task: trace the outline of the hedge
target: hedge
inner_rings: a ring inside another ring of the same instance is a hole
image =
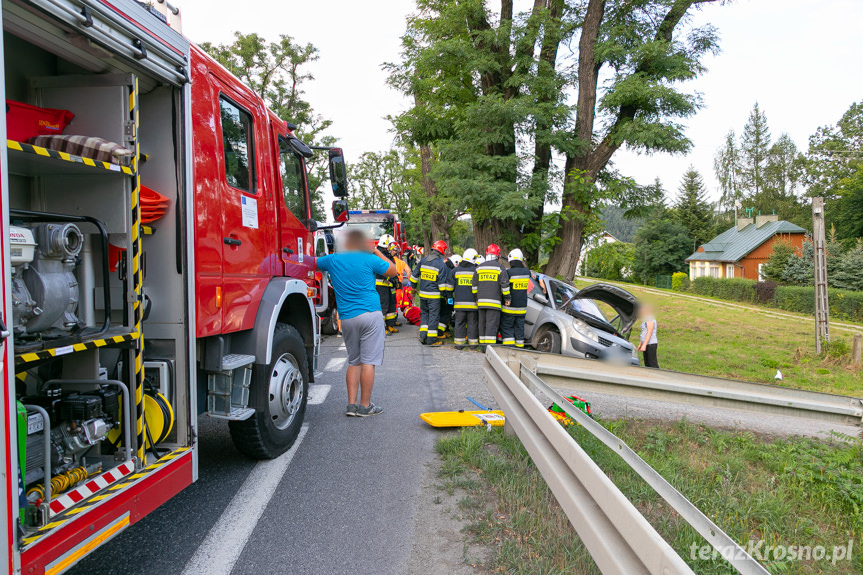
[[[689,291],[696,294],[720,299],[750,303],[758,303],[778,308],[787,311],[810,315],[814,315],[814,287],[784,286],[769,282],[758,282],[741,278],[729,279],[701,277],[692,281]],[[828,294],[831,317],[848,321],[863,322],[863,292],[830,288]]]
[[[756,297],[755,281],[740,278],[728,279],[709,277],[699,277],[692,281],[690,290],[699,295],[714,297],[721,299],[753,303],[757,302]]]

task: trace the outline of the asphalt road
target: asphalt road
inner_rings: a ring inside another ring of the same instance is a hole
[[[199,481],[89,556],[71,571],[74,575],[115,574],[165,575],[202,573],[273,574],[406,573],[414,537],[415,510],[425,465],[434,459],[433,443],[439,434],[418,419],[420,412],[446,408],[448,400],[434,354],[458,352],[421,347],[415,338],[416,328],[410,327],[389,338],[384,365],[379,368],[373,400],[386,409],[382,415],[369,418],[344,417],[345,395],[343,379],[345,354],[338,336],[324,340],[319,367],[323,371],[312,390],[319,399],[332,386],[322,403],[306,408],[307,430],[280,479],[276,468],[246,459],[233,448],[225,423],[201,416]],[[231,515],[257,506],[263,509],[259,519]],[[266,483],[273,482],[272,497],[267,502]],[[241,545],[245,530],[251,531],[246,544]]]

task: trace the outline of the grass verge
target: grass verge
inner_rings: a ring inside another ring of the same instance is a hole
[[[846,575],[863,573],[863,450],[858,439],[835,436],[828,442],[804,438],[780,439],[761,437],[748,432],[721,431],[685,422],[665,423],[624,420],[605,423],[736,541],[745,545],[751,540],[763,541],[762,552],[769,546],[824,546],[831,559],[791,560],[771,553],[762,562],[771,573]],[[489,570],[510,574],[595,574],[598,570],[519,441],[498,431],[471,428],[441,439],[436,446],[444,461],[440,473],[445,490],[463,489],[466,494],[459,505],[469,520],[468,533],[494,550]],[[703,546],[704,540],[672,511],[622,460],[580,427],[571,427],[570,433],[690,566],[701,575],[724,575],[735,571],[721,559],[691,557],[692,545]],[[852,559],[832,559],[835,546],[846,546],[853,540]]]
[[[834,342],[843,341],[833,346],[836,352],[821,356],[814,355],[814,324],[771,316],[772,308],[763,308],[763,313],[737,308],[712,305],[696,300],[677,296],[672,292],[660,295],[634,285],[625,287],[643,301],[654,304],[659,328],[659,359],[661,367],[677,371],[766,383],[777,383],[791,387],[855,396],[863,396],[863,379],[859,370],[849,365],[847,354],[838,353],[850,347],[850,336],[840,333],[833,333]],[[639,329],[636,325],[630,340],[637,341]],[[779,383],[774,378],[778,369],[784,379]],[[578,288],[588,284],[577,282]]]

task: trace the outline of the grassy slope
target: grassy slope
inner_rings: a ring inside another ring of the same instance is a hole
[[[719,431],[687,423],[615,422],[608,425],[645,459],[739,543],[763,539],[766,545],[824,545],[828,550],[855,540],[851,561],[786,561],[766,556],[763,563],[771,573],[850,575],[863,572],[863,554],[858,547],[863,539],[863,453],[859,444],[830,444],[808,439],[790,441],[759,438],[748,432]],[[460,487],[468,491],[460,506],[470,520],[469,532],[495,551],[489,567],[492,571],[513,574],[595,574],[599,572],[518,440],[494,431],[468,429],[439,441],[438,450],[445,461],[440,472],[444,488]],[[674,513],[622,460],[581,428],[569,428],[574,437],[681,556],[699,575],[725,575],[735,571],[722,560],[690,558],[691,544],[704,545],[703,539]]]
[[[765,313],[755,313],[743,309],[722,307],[672,295],[663,296],[643,290],[636,286],[626,286],[628,290],[641,299],[654,305],[659,326],[659,362],[664,369],[767,383],[773,383],[778,368],[784,376],[782,384],[787,386],[854,396],[863,395],[863,379],[858,371],[850,369],[843,361],[833,357],[819,358],[814,356],[813,326],[809,323],[770,316],[772,308],[763,308]],[[834,341],[837,337],[850,344],[850,339],[846,333],[834,334]],[[638,325],[630,338],[634,341],[638,339]]]

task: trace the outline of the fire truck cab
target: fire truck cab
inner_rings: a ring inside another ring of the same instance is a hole
[[[0,461],[3,467],[3,562],[8,573],[59,574],[197,479],[198,414],[225,420],[238,450],[252,458],[273,458],[292,446],[304,418],[309,383],[313,383],[320,337],[318,312],[326,306],[326,274],[315,273],[314,258],[325,250],[325,241],[314,241],[319,225],[312,218],[305,161],[315,152],[296,138],[293,126],[269,111],[260,97],[178,32],[178,10],[163,0],[149,6],[130,0],[2,0],[2,92],[8,109],[0,126],[0,228],[4,239],[0,260],[3,414],[0,430]],[[344,198],[347,186],[343,152],[334,148],[328,152],[334,194]],[[336,200],[337,221],[347,216],[345,200]]]

